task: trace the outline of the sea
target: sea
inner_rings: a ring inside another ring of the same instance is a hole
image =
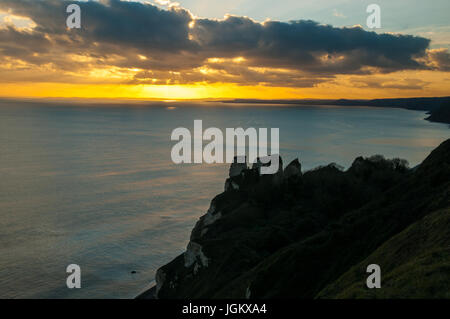
[[[388,158],[405,158],[412,168],[424,160],[431,150],[450,137],[449,125],[427,122],[425,112],[393,108],[286,105],[233,104],[220,102],[183,102],[83,101],[77,102],[37,100],[30,101],[0,100],[0,298],[133,298],[153,285],[156,270],[180,254],[185,250],[192,229],[199,217],[206,213],[212,199],[224,190],[229,164],[173,164],[171,151],[176,142],[171,140],[173,129],[184,127],[193,132],[194,120],[202,120],[204,129],[210,127],[225,128],[279,128],[280,153],[285,164],[298,157],[304,171],[334,162],[348,169],[355,157],[381,154]],[[81,289],[69,289],[65,283],[69,275],[66,271],[70,264],[79,265],[81,270]]]

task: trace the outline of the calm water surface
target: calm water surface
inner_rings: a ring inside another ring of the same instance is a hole
[[[171,260],[184,250],[196,220],[205,213],[212,198],[222,191],[228,171],[228,164],[175,166],[170,159],[172,129],[179,127],[193,128],[193,119],[202,119],[204,127],[276,127],[280,128],[280,150],[285,163],[299,156],[304,169],[335,162],[348,168],[354,158],[361,155],[383,154],[387,157],[403,157],[413,166],[421,162],[433,148],[450,136],[448,125],[424,122],[425,112],[386,108],[261,106],[243,105],[168,103],[151,103],[147,105],[53,105],[4,102],[0,103],[0,298],[31,298],[132,298],[150,284],[157,268]],[[82,289],[68,290],[65,285],[67,264],[80,264],[82,271]]]

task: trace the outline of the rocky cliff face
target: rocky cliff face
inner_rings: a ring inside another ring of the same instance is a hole
[[[408,170],[406,162],[398,159],[387,160],[380,156],[357,158],[346,172],[334,164],[303,173],[297,159],[273,175],[260,175],[257,165],[249,169],[245,164],[232,165],[229,177],[225,183],[225,191],[214,198],[207,213],[200,218],[192,232],[186,252],[158,270],[156,277],[157,287],[142,297],[173,298],[293,298],[376,297],[448,297],[450,239],[444,233],[445,227],[435,228],[439,234],[433,234],[433,228],[428,228],[429,235],[425,244],[415,249],[413,241],[422,238],[419,231],[437,219],[448,224],[450,201],[450,139],[436,149],[418,168]],[[408,274],[403,274],[401,280],[396,277],[396,269],[405,265],[426,253],[426,246],[441,252],[434,257],[431,253],[426,256],[431,274],[420,270],[425,264],[418,263],[413,276],[421,275],[425,290],[412,292],[404,286],[408,284]],[[390,275],[383,280],[383,294],[365,289],[367,275],[360,271],[369,261],[389,270]],[[395,262],[400,250],[409,248],[400,261]],[[424,221],[428,215],[432,221]]]

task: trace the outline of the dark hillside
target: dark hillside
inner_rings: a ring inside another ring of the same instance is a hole
[[[406,162],[398,159],[388,160],[380,156],[357,158],[349,169],[343,172],[335,163],[302,174],[299,161],[293,162],[275,175],[260,176],[257,168],[232,170],[224,192],[213,199],[208,213],[201,217],[194,229],[186,252],[157,271],[157,298],[245,298],[388,297],[441,297],[448,294],[448,234],[448,210],[450,206],[450,140],[447,140],[431,153],[417,169],[409,169]],[[369,262],[381,264],[385,289],[375,293],[361,285],[368,276],[360,271]],[[408,287],[408,279],[417,279],[416,286]],[[412,294],[411,287],[424,287]],[[401,273],[409,269],[412,274]]]

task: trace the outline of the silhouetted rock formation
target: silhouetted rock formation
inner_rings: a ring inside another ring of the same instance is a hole
[[[193,230],[186,252],[157,271],[156,298],[372,298],[449,297],[450,269],[450,139],[431,153],[423,163],[414,170],[408,169],[406,161],[398,159],[388,160],[380,156],[357,158],[346,172],[335,163],[302,173],[298,159],[273,176],[260,176],[257,166],[240,170],[238,174],[230,174],[225,191],[214,198],[206,215],[202,216]],[[366,267],[372,263],[380,265],[382,272],[382,289],[369,290],[366,286]],[[144,297],[154,296],[149,291]]]
[[[297,158],[295,160],[290,163],[286,168],[284,171],[284,178],[287,179],[294,179],[300,176],[301,176],[302,172],[301,169],[301,165]]]

